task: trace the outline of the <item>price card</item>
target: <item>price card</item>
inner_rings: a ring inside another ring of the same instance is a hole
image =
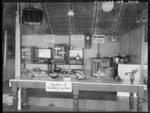
[[[46,91],[55,92],[72,92],[72,83],[70,82],[65,82],[51,81],[46,81]]]

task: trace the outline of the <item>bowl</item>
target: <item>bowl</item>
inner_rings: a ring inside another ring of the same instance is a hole
[[[49,77],[53,78],[57,78],[59,75],[57,73],[53,73],[49,75],[51,76]]]

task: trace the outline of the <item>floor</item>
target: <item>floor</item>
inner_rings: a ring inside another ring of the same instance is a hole
[[[116,92],[111,93],[107,92],[93,92],[87,91],[83,91],[81,92],[80,93],[80,97],[78,98],[85,99],[89,99],[89,98],[93,100],[107,100],[116,101],[118,98],[116,94]],[[41,89],[40,90],[38,89],[28,89],[28,96],[30,97],[34,96],[32,97],[42,97],[40,96],[44,97],[57,98],[57,97],[62,98],[73,98],[73,95],[69,93],[57,93],[55,92],[50,95],[48,93]],[[30,111],[72,111],[72,109],[60,108],[53,106],[46,107],[42,106],[44,107],[36,106],[30,106],[29,112]],[[12,95],[11,88],[10,86],[9,88],[9,81],[7,81],[3,83],[3,94],[7,94]],[[10,105],[3,103],[3,111],[12,111],[13,106],[11,105]],[[147,97],[147,93],[145,93],[144,103],[145,101],[147,104],[148,100]],[[84,110],[82,111],[87,111],[85,110]],[[95,111],[93,110],[92,110],[90,111]],[[125,99],[127,99],[126,97]]]

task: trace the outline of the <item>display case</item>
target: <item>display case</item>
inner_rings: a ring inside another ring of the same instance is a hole
[[[83,57],[84,59],[83,53],[83,49],[81,48],[79,49],[71,49],[69,50],[69,54],[68,63],[71,64],[81,64],[82,66],[83,62]]]
[[[110,59],[100,58],[92,58],[90,59],[91,63],[91,75],[92,77],[93,73],[97,72],[99,68],[107,68],[111,67],[111,63],[110,65],[111,60]]]
[[[67,45],[65,44],[55,44],[54,49],[54,55],[53,53],[54,57],[53,57],[55,62],[58,63],[66,64],[67,54]]]
[[[21,56],[22,60],[21,58],[23,64],[24,63],[33,63],[34,61],[34,57],[35,59],[37,55],[36,54],[36,48],[34,47],[22,47],[21,52]]]

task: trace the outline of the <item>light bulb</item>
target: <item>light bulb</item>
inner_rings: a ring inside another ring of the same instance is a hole
[[[114,7],[114,2],[104,2],[103,1],[102,6],[103,11],[108,12],[112,11],[112,10]]]
[[[70,9],[69,13],[68,11],[68,16],[74,16],[74,12]]]

